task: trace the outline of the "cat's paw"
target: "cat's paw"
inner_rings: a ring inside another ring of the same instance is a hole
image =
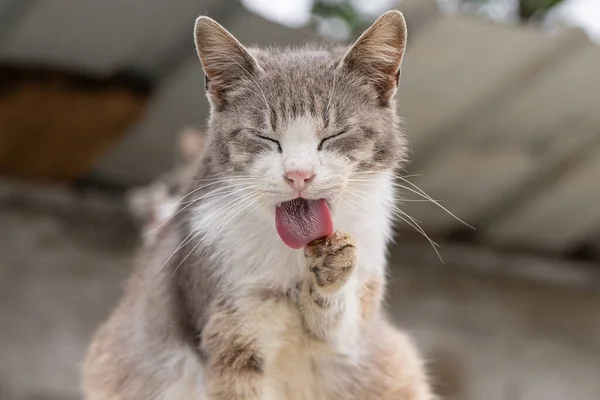
[[[356,246],[353,238],[346,234],[339,232],[335,232],[332,236],[316,240],[305,246],[304,252],[307,266],[309,273],[313,276],[315,284],[321,289],[330,292],[334,292],[344,285],[353,272],[356,262]]]

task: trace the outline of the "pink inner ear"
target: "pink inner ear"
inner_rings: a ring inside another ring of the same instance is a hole
[[[195,35],[197,51],[202,63],[206,77],[205,85],[207,92],[218,107],[226,106],[226,95],[239,82],[248,78],[260,68],[256,60],[240,42],[223,27],[213,20],[207,17],[200,17],[196,22]]]
[[[406,41],[406,27],[404,19],[401,13],[397,11],[388,11],[377,20],[364,32],[350,49],[344,59],[349,69],[353,70],[366,77],[374,86],[378,93],[383,104],[389,104],[390,99],[399,83],[399,71],[404,53]]]

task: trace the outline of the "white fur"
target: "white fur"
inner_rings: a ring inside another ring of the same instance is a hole
[[[171,386],[167,388],[162,396],[162,400],[205,400],[206,396],[203,379],[203,367],[198,361],[197,354],[193,353],[190,348],[184,348],[179,351],[176,358],[177,362],[177,367],[166,373],[176,373],[178,378]]]
[[[351,235],[357,243],[358,259],[355,274],[337,295],[345,297],[346,308],[339,335],[331,345],[333,351],[351,361],[358,361],[362,348],[359,335],[359,321],[360,305],[356,293],[357,286],[368,279],[383,277],[385,264],[385,249],[391,233],[390,204],[394,194],[390,173],[361,175],[361,179],[370,179],[368,186],[353,187],[350,180],[351,166],[345,158],[330,152],[319,152],[314,120],[303,118],[284,128],[281,145],[284,153],[270,153],[257,160],[248,175],[260,176],[256,181],[256,187],[237,193],[231,197],[210,199],[197,207],[195,224],[198,231],[196,239],[213,243],[216,250],[210,257],[218,257],[223,268],[213,272],[221,275],[225,282],[239,294],[236,298],[256,336],[262,338],[261,353],[265,354],[266,376],[273,381],[267,386],[274,399],[285,397],[278,386],[283,378],[288,387],[293,386],[294,399],[318,398],[318,388],[309,387],[306,383],[316,381],[310,366],[310,357],[321,357],[329,351],[321,347],[308,347],[301,337],[301,323],[298,313],[294,313],[284,304],[266,308],[261,306],[252,292],[260,288],[285,290],[293,288],[306,274],[303,263],[303,251],[290,249],[280,239],[275,228],[275,208],[278,203],[297,197],[283,179],[284,172],[291,170],[311,170],[317,174],[304,195],[309,198],[327,198],[333,206],[332,213],[334,229]],[[360,196],[352,195],[348,191],[361,188]],[[223,212],[233,205],[238,205],[234,212]],[[272,377],[283,376],[280,380]],[[284,353],[285,362],[281,361]]]

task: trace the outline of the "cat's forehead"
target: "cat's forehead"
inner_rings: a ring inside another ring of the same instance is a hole
[[[336,49],[316,48],[305,47],[307,48],[254,50],[253,54],[256,58],[264,73],[261,79],[267,84],[286,86],[292,86],[300,84],[309,85],[320,85],[332,79],[337,65],[342,57],[342,52]]]
[[[345,118],[345,114],[359,112],[367,108],[370,102],[364,87],[350,84],[345,71],[338,67],[346,51],[343,47],[327,48],[306,47],[293,49],[252,49],[252,54],[256,59],[261,68],[261,72],[251,80],[245,82],[246,91],[244,104],[250,110],[263,110],[263,102],[268,104],[268,108],[273,114],[270,118],[271,125],[279,127],[288,120],[307,115],[327,123],[335,121],[329,117],[334,113],[340,119]],[[257,114],[262,121],[263,112]],[[338,106],[343,103],[343,110]]]
[[[296,48],[266,48],[262,49],[256,48],[249,49],[250,53],[254,56],[262,68],[275,72],[279,70],[322,70],[323,67],[331,66],[335,64],[342,58],[343,52],[343,48],[333,47],[321,47],[307,46]]]

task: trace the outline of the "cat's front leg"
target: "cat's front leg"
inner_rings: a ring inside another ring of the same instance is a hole
[[[224,302],[216,306],[208,322],[202,330],[201,351],[206,359],[205,384],[207,398],[211,400],[262,400],[266,398],[263,382],[264,378],[264,357],[261,352],[256,338],[242,316],[242,311]]]
[[[336,341],[341,330],[347,331],[345,324],[354,325],[360,314],[357,305],[356,280],[354,276],[354,270],[356,269],[357,251],[354,240],[348,235],[336,231],[332,236],[311,242],[305,248],[305,264],[307,277],[302,284],[298,306],[301,315],[304,328],[308,334],[321,341]]]

